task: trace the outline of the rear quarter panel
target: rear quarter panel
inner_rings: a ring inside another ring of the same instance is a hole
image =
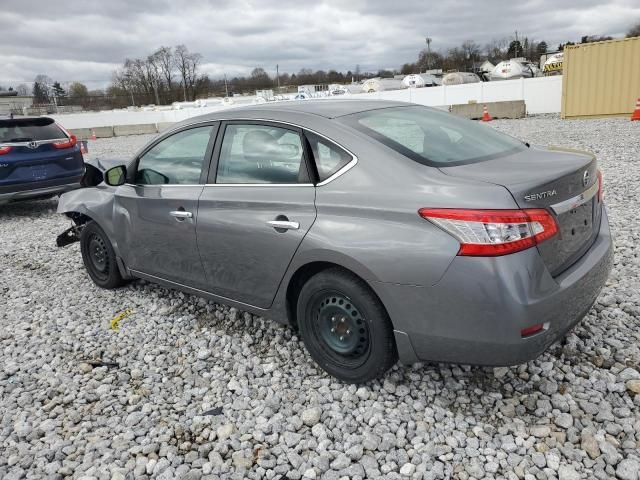
[[[418,211],[422,207],[443,208],[516,208],[513,198],[504,187],[462,179],[453,179],[434,168],[419,164],[366,137],[359,137],[355,131],[348,145],[342,144],[358,157],[357,165],[328,184],[316,188],[317,219],[301,246],[294,260],[294,265],[314,260],[331,261],[343,265],[368,280],[392,283],[427,286],[437,283],[459,250],[459,243],[451,236],[419,216]]]

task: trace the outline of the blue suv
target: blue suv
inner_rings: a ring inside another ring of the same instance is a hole
[[[48,197],[80,187],[80,183],[85,171],[84,159],[76,138],[49,117],[22,117],[20,118],[0,118],[0,204],[19,199]]]

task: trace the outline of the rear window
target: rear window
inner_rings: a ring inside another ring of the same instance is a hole
[[[21,142],[47,140],[66,138],[66,136],[51,118],[35,118],[33,119],[22,119],[0,120],[0,143],[9,142]]]
[[[346,165],[352,160],[352,156],[340,148],[315,134],[308,132],[305,134],[311,147],[319,176],[319,180],[322,182],[330,177]]]
[[[460,118],[444,112],[419,106],[387,108],[367,111],[342,117],[338,119],[398,152],[420,163],[437,167],[458,165],[483,161],[524,150],[526,146],[518,140],[498,132],[483,124]]]

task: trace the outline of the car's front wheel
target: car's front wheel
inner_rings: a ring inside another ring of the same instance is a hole
[[[85,267],[89,275],[95,284],[102,288],[109,289],[117,288],[125,283],[119,271],[116,261],[116,256],[112,246],[106,234],[99,225],[92,221],[83,228],[80,237],[80,243],[82,256]]]
[[[304,342],[311,356],[323,369],[336,378],[349,383],[362,383],[382,376],[398,359],[392,326],[386,311],[380,301],[370,288],[360,279],[351,273],[338,268],[333,268],[321,272],[310,278],[303,286],[298,297],[297,312],[298,326]]]

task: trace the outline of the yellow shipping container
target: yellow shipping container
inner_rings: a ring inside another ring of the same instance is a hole
[[[640,36],[625,39],[566,46],[564,50],[561,118],[618,116],[630,116],[640,95]]]

